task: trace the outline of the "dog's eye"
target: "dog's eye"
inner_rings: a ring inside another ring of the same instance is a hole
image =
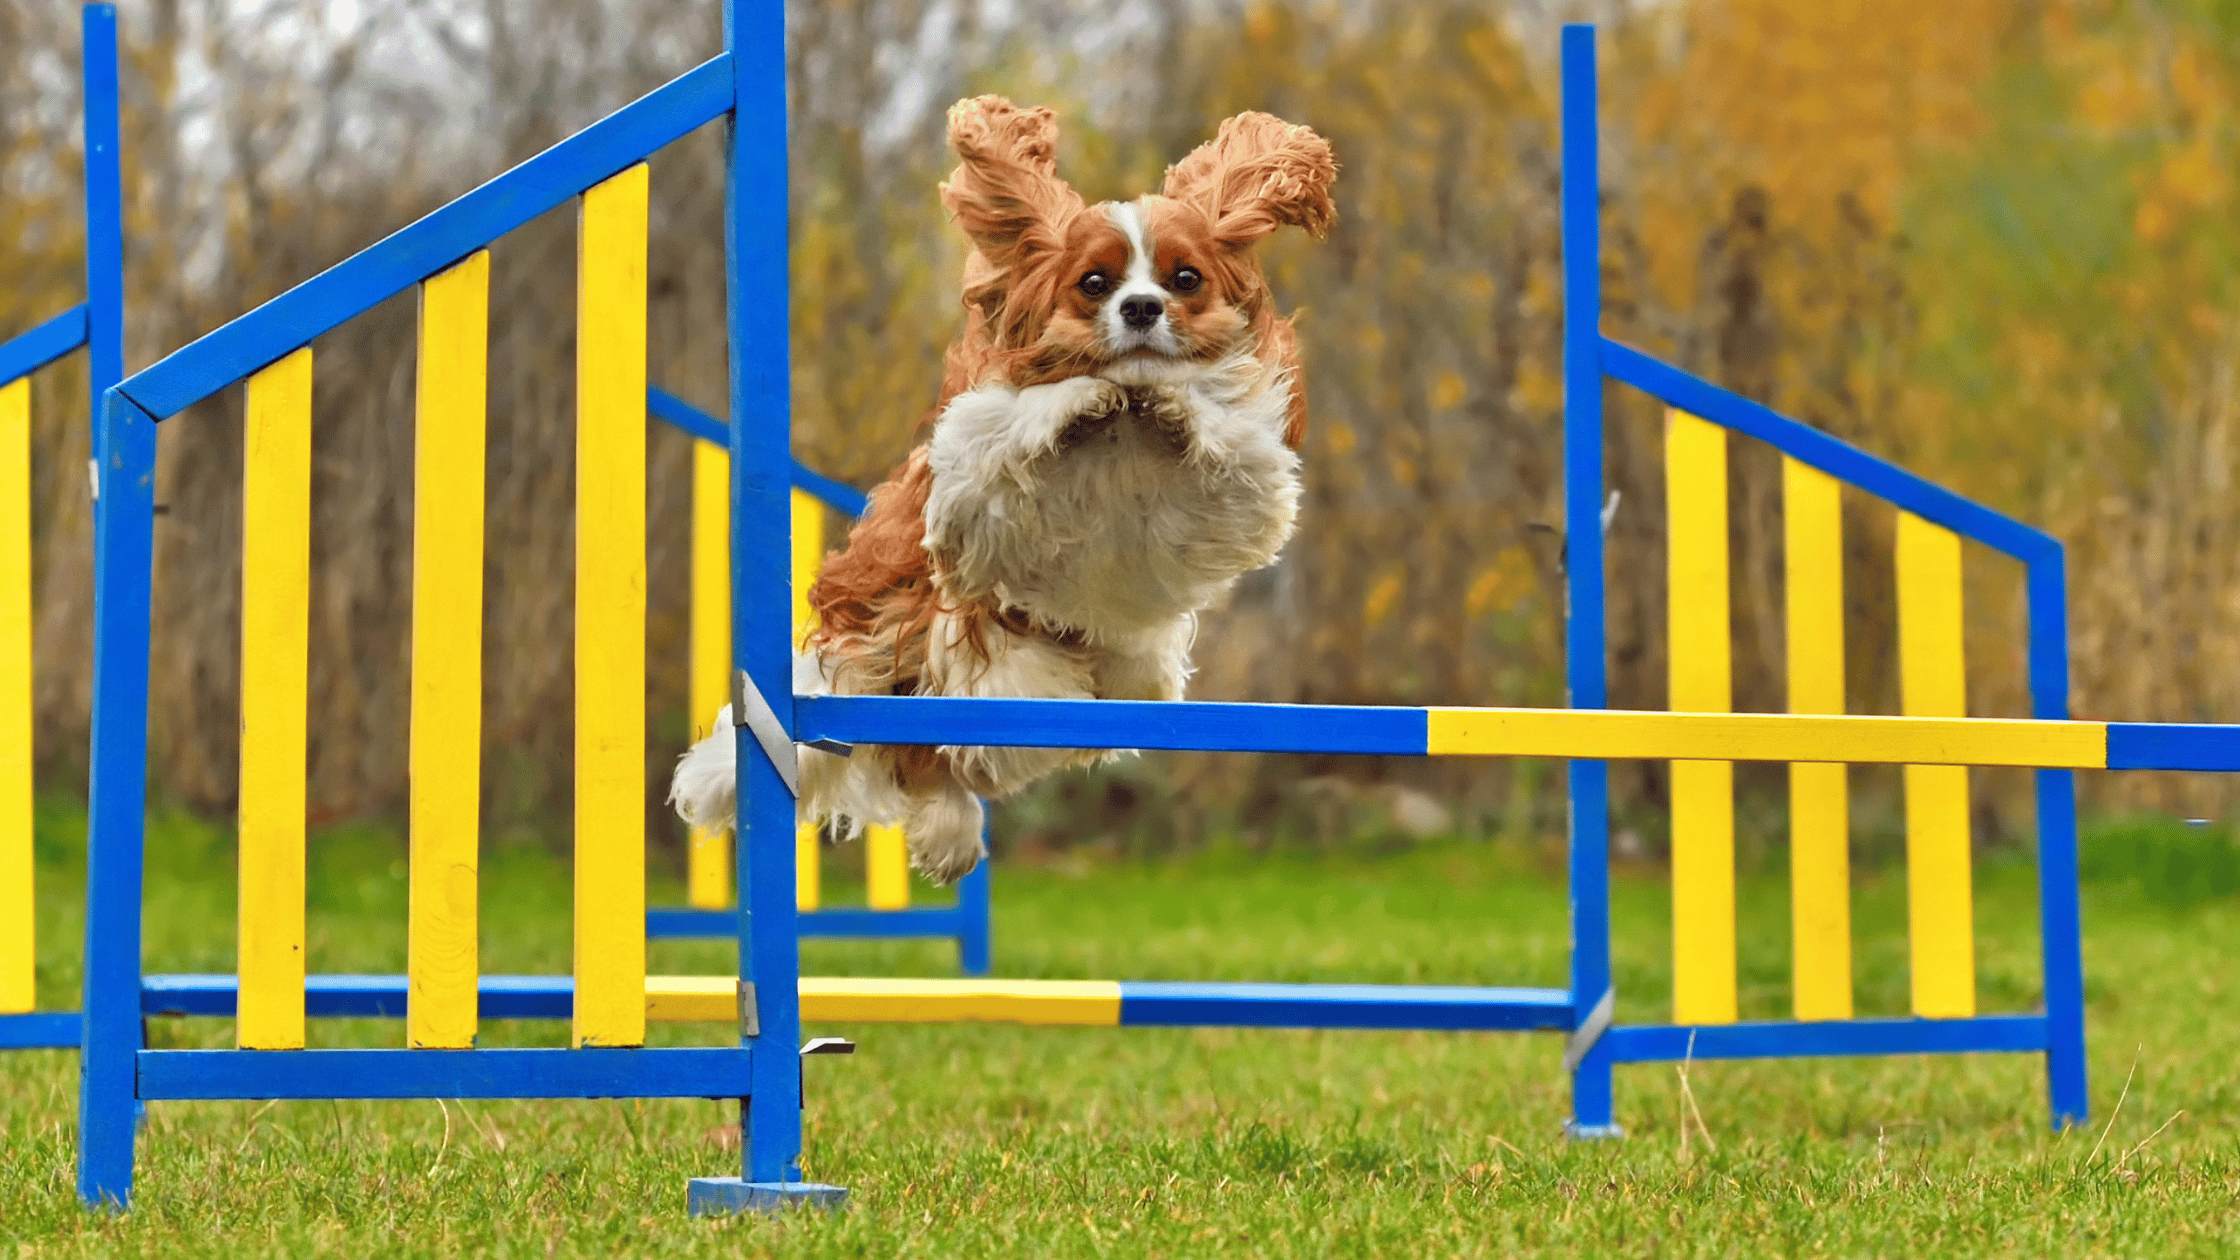
[[[1187,266],[1177,270],[1172,279],[1172,286],[1176,291],[1186,293],[1196,291],[1202,285],[1202,277],[1198,271]]]
[[[1093,298],[1103,296],[1110,291],[1111,283],[1105,273],[1093,271],[1084,276],[1078,283],[1078,287],[1084,294]]]

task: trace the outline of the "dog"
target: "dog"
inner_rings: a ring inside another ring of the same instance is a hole
[[[795,662],[796,693],[1176,700],[1183,695],[1198,616],[1245,573],[1273,564],[1295,528],[1306,412],[1294,327],[1277,312],[1253,247],[1285,225],[1322,237],[1336,220],[1329,189],[1338,172],[1329,144],[1311,130],[1261,113],[1243,113],[1167,172],[1161,194],[1089,206],[1055,171],[1055,115],[984,95],[951,108],[947,136],[960,160],[940,199],[973,245],[963,272],[964,333],[950,349],[928,436],[877,490],[841,553],[829,558],[809,597],[819,622]],[[982,798],[1003,798],[1055,770],[1118,755],[1085,749],[865,746],[844,755],[801,749],[799,815],[857,831],[866,823],[903,823],[913,865],[938,883],[960,878],[984,858]],[[735,815],[735,740],[729,708],[678,764],[669,799],[686,821],[706,829],[730,828]]]

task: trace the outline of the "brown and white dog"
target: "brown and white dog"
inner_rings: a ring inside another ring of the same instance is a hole
[[[820,622],[795,666],[799,693],[1173,700],[1182,697],[1197,617],[1242,574],[1271,564],[1294,530],[1305,407],[1293,329],[1277,312],[1252,247],[1286,224],[1321,236],[1334,221],[1332,150],[1315,132],[1257,112],[1237,116],[1167,173],[1162,194],[1089,206],[1056,173],[1054,115],[985,96],[952,107],[948,136],[961,160],[941,199],[974,244],[964,274],[965,332],[950,351],[929,438],[875,491],[844,552],[830,558],[809,597]],[[902,822],[914,865],[939,882],[960,877],[983,857],[981,797],[1002,798],[1056,769],[1113,755],[1085,750],[956,746],[855,748],[852,757],[802,749],[800,817],[844,824]],[[689,823],[728,828],[735,812],[735,740],[729,711],[679,762],[670,799]]]

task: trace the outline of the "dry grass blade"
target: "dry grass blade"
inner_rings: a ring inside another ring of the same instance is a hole
[[[1708,1131],[1694,1096],[1689,1076],[1695,1033],[1691,1031],[1683,1061],[1676,1065],[1680,1097],[1680,1159],[1685,1164],[1690,1158],[1689,1133],[1690,1121],[1710,1152],[1716,1153],[1716,1143]]]
[[[2141,1152],[2175,1122],[2187,1113],[2181,1108],[2142,1141],[2119,1157],[2115,1167],[2121,1170],[2131,1157]]]
[[[2139,1058],[2143,1051],[2143,1042],[2135,1052],[2123,1089],[2100,1138],[2084,1161],[2084,1166],[2089,1166],[2104,1145],[2121,1111],[2136,1073]]]

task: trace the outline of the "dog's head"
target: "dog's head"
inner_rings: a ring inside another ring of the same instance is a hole
[[[1216,137],[1168,170],[1162,194],[1089,206],[1055,173],[1055,118],[1047,108],[1021,109],[996,96],[960,101],[949,113],[949,136],[962,162],[941,190],[943,202],[976,246],[966,265],[964,295],[973,329],[1019,384],[1092,372],[1125,384],[1154,384],[1225,354],[1249,337],[1270,333],[1268,287],[1251,247],[1287,224],[1321,237],[1336,218],[1329,191],[1337,169],[1328,143],[1312,131],[1257,112],[1224,121]]]

